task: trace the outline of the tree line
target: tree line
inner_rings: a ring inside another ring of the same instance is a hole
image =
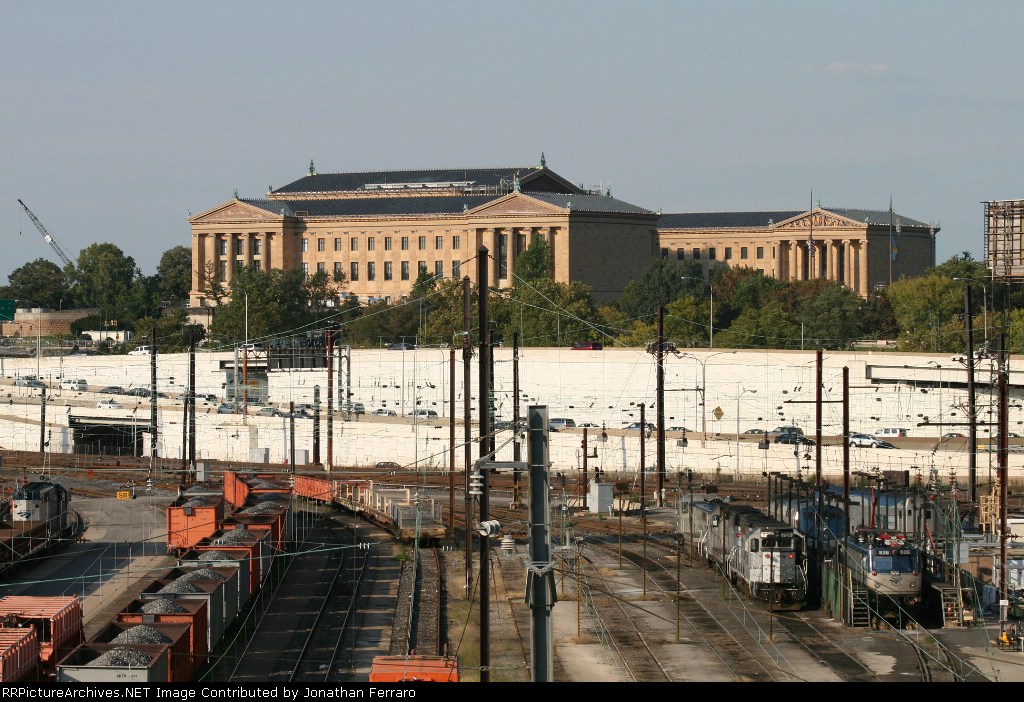
[[[552,279],[551,251],[539,239],[517,258],[511,288],[489,294],[488,303],[492,342],[528,346],[562,346],[596,340],[606,345],[642,346],[656,339],[657,308],[664,307],[664,339],[678,348],[699,347],[848,350],[867,340],[886,340],[899,351],[961,352],[966,348],[964,285],[972,285],[971,313],[976,343],[1019,350],[1024,342],[1023,292],[991,278],[983,264],[964,251],[917,277],[901,279],[863,299],[847,287],[826,280],[779,281],[750,268],[719,265],[707,277],[699,262],[656,258],[611,304],[595,304],[589,285],[557,282]],[[419,345],[462,345],[465,339],[463,281],[420,273],[409,295],[400,300],[362,305],[346,291],[346,279],[322,271],[307,277],[300,269],[267,271],[249,267],[237,271],[230,290],[218,283],[212,271],[200,271],[207,297],[215,303],[210,329],[201,330],[207,344],[226,349],[244,341],[263,343],[294,335],[336,330],[338,342],[358,347],[374,347],[394,341],[410,341]],[[82,250],[76,262],[62,268],[42,258],[15,269],[0,290],[0,299],[22,299],[52,309],[97,308],[97,313],[76,322],[72,331],[107,328],[125,329],[147,338],[153,333],[162,351],[182,350],[201,336],[187,318],[186,302],[192,283],[191,250],[180,245],[163,252],[155,275],[146,277],[132,259],[111,243],[100,243]],[[478,290],[470,292],[471,344],[476,344]]]

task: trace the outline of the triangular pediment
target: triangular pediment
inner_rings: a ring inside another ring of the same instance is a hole
[[[467,212],[472,215],[483,214],[490,215],[494,214],[539,215],[545,215],[565,213],[565,209],[531,197],[521,192],[510,194],[484,204]]]
[[[237,200],[231,200],[188,219],[191,224],[221,223],[247,221],[257,221],[280,220],[283,215],[270,212],[265,209]]]
[[[784,221],[775,225],[775,229],[797,229],[801,230],[839,228],[848,229],[852,227],[863,227],[863,223],[842,216],[830,211],[819,208]]]

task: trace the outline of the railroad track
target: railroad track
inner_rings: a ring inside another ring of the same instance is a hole
[[[442,551],[437,548],[418,548],[414,546],[412,559],[403,570],[390,653],[394,657],[414,654],[435,656],[447,653],[446,601],[446,592]]]
[[[365,571],[365,551],[353,547],[353,532],[336,519],[321,514],[302,544],[300,553],[284,556],[291,560],[271,599],[258,618],[258,626],[245,643],[243,651],[235,657],[235,664],[224,679],[229,682],[252,683],[307,681],[327,682],[337,668],[339,648],[348,633],[357,593]]]

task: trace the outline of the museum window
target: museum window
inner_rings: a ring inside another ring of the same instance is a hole
[[[235,255],[240,256],[244,254],[244,241],[241,239],[235,239]]]
[[[455,235],[452,239],[452,248],[456,250],[460,249],[460,237],[459,235]]]
[[[764,258],[764,248],[762,247],[756,247],[756,257],[759,261],[760,260]]]
[[[667,258],[669,254],[669,249],[667,248],[661,248],[660,250],[662,259],[663,258]]]
[[[730,247],[725,247],[725,260],[731,260],[732,258],[732,248]]]
[[[677,260],[685,260],[685,250],[682,248],[677,248],[676,250],[676,254]]]
[[[418,274],[423,274],[427,272],[427,265],[426,261],[418,261]]]
[[[367,262],[367,281],[374,281],[376,277],[376,266],[375,262]]]
[[[388,251],[392,250],[392,237],[386,236],[384,239],[384,250]]]
[[[350,281],[359,281],[359,262],[351,262],[350,269]]]
[[[385,262],[383,276],[385,281],[389,281],[393,279],[392,262]]]
[[[695,246],[692,250],[692,259],[695,260],[700,260],[701,257],[700,252],[700,248],[696,247]]]
[[[302,239],[301,250],[304,253],[308,252],[309,248],[309,240],[306,238]]]
[[[443,261],[435,261],[435,275],[438,279],[443,277]]]
[[[338,237],[334,237],[334,252],[338,252],[342,251],[342,238]]]
[[[716,260],[716,248],[714,247],[709,247],[708,250],[708,259],[711,260]]]
[[[225,239],[221,239],[217,241],[218,250],[218,254],[222,256],[227,256],[227,243]]]
[[[408,261],[401,261],[401,280],[406,281],[410,280],[410,267]]]
[[[322,273],[322,274],[326,275],[326,263],[324,262],[318,262],[317,265],[317,272],[318,274]]]
[[[401,250],[409,250],[409,236],[401,236]]]
[[[251,243],[252,247],[253,256],[257,256],[261,255],[261,241],[258,239],[254,239]]]
[[[418,250],[424,250],[427,248],[426,243],[426,236],[418,236]]]
[[[244,261],[240,260],[236,260],[234,264],[234,267],[236,274],[241,271],[244,267]]]
[[[452,272],[452,278],[456,279],[460,277],[460,261],[453,261],[451,266]]]
[[[741,260],[744,260],[748,258],[748,251],[747,247],[741,247],[740,250],[740,256]]]
[[[435,250],[443,250],[443,244],[444,240],[443,236],[435,236]]]
[[[226,282],[227,268],[227,261],[223,260],[218,261],[218,281],[222,283]]]
[[[497,249],[498,267],[497,276],[499,280],[504,280],[508,278],[508,234],[499,234],[497,238]]]
[[[322,237],[317,238],[317,251],[322,252],[326,251],[326,239]]]
[[[358,242],[358,237],[350,237],[350,251],[359,251]]]
[[[375,250],[375,238],[371,236],[367,238],[367,251],[371,251]]]
[[[309,263],[307,262],[303,262],[302,265],[303,275],[307,277],[309,276]]]
[[[343,280],[343,264],[340,262],[335,262],[334,265],[334,272],[333,270],[334,279],[339,282]]]

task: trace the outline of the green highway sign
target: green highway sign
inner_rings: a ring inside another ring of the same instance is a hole
[[[16,300],[0,300],[0,321],[14,321]]]

